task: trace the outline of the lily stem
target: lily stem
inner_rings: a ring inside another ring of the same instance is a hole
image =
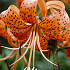
[[[53,62],[58,65],[58,51],[56,50],[52,51],[54,52],[53,55]],[[53,70],[58,70],[58,67],[53,65]]]
[[[57,45],[57,41],[56,40],[52,40],[52,44],[53,50],[53,62],[58,65],[58,56]],[[53,70],[58,70],[58,67],[54,65],[53,66]]]

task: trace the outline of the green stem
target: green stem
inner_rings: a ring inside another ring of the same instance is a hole
[[[66,49],[70,49],[70,46],[64,46],[66,47],[61,47],[57,49],[58,51],[61,50]]]
[[[53,50],[53,62],[58,65],[58,56],[57,45],[57,41],[56,40],[52,40],[52,45],[51,43]],[[53,70],[58,70],[58,66],[57,68],[54,64],[53,66]]]
[[[58,52],[59,51],[55,50],[53,52],[53,62],[58,65]],[[53,65],[53,70],[58,70],[58,67],[54,66]]]

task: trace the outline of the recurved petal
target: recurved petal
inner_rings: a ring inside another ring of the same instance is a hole
[[[20,8],[20,6],[23,1],[24,0],[17,0],[17,7]]]
[[[46,2],[43,0],[38,0],[38,5],[42,13],[43,18],[45,18],[47,15],[47,9]]]
[[[45,20],[44,20],[38,24],[42,28],[43,32],[47,33],[46,32],[50,34],[58,34],[60,31],[63,30],[63,28],[69,23],[69,17],[64,9],[64,4],[62,2],[58,2],[61,3],[61,4],[57,4],[58,1],[57,1],[56,4],[54,4],[55,3],[55,1],[52,2],[49,2],[47,6],[48,8],[56,8],[56,9],[59,9],[59,11],[55,11],[54,9],[52,9],[51,13],[53,11],[53,14],[47,17],[47,16]],[[62,4],[62,6],[61,5]],[[54,13],[56,13],[54,14]],[[57,6],[56,5],[57,5]],[[56,6],[56,7],[55,6]],[[43,29],[44,29],[44,30]],[[47,31],[48,31],[48,32]]]
[[[32,30],[32,28],[31,28],[26,32],[25,33],[19,32],[20,33],[13,32],[11,31],[15,37],[20,41],[17,42],[24,43],[25,43],[29,37]],[[20,30],[19,29],[19,31],[20,31]]]
[[[65,53],[68,59],[70,59],[70,49],[65,49]],[[70,41],[63,41],[65,47],[68,46],[70,46]]]
[[[37,1],[39,0],[24,0],[21,5],[20,10],[20,16],[23,20],[24,21],[30,23],[36,23],[37,21],[36,17],[36,13]]]
[[[62,31],[57,35],[54,36],[54,38],[51,38],[60,42],[61,41],[68,41],[70,38],[70,30],[64,30]]]
[[[46,2],[47,8],[48,9],[53,8],[61,10],[66,7],[65,6],[63,3],[64,2],[58,1],[48,1],[50,2]]]
[[[69,22],[66,26],[67,29],[70,29],[70,19]]]
[[[10,5],[8,9],[5,11],[4,11],[0,14],[0,18],[3,20],[6,25],[7,26],[11,29],[16,28],[14,27],[19,28],[25,28],[30,26],[31,25],[26,25],[26,23],[20,18],[19,14],[19,10],[16,6],[12,5]]]
[[[0,36],[5,37],[3,38],[7,39],[8,34],[5,28],[5,25],[3,21],[1,19],[0,21]]]
[[[43,35],[40,28],[39,29],[38,31],[40,44],[42,50],[47,50],[48,45],[48,41]],[[39,50],[37,46],[36,45],[36,50]]]
[[[5,37],[3,38],[8,39],[9,36],[11,36],[11,38],[13,41],[17,41],[18,39],[11,33],[9,28],[6,28],[5,24],[1,19],[0,21],[0,36]]]

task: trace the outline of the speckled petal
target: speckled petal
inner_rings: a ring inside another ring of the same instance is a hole
[[[25,43],[29,37],[30,34],[32,30],[32,28],[30,28],[27,32],[23,33],[19,32],[21,33],[18,33],[14,32],[14,33],[11,31],[15,37],[19,40],[20,43]]]
[[[69,22],[66,26],[65,28],[70,29],[70,19]]]
[[[70,49],[65,49],[65,53],[68,59],[70,59]],[[63,41],[65,47],[68,46],[70,46],[70,40],[68,41]]]
[[[5,28],[5,25],[3,21],[1,19],[0,21],[0,36],[5,37],[3,38],[7,39],[8,34]]]
[[[47,50],[48,42],[47,40],[43,35],[40,28],[39,27],[38,35],[39,33],[39,37],[40,45],[42,50]],[[36,49],[37,50],[39,50],[37,46]]]
[[[19,29],[29,27],[31,25],[26,25],[26,23],[20,18],[19,14],[19,10],[16,6],[12,5],[10,5],[10,7],[5,11],[3,11],[0,15],[1,18],[7,26],[11,29],[16,28],[21,28]]]
[[[61,31],[58,35],[55,35],[52,39],[56,40],[60,42],[61,41],[68,41],[70,38],[70,30],[65,30]]]
[[[45,18],[47,15],[47,9],[46,2],[43,0],[38,0],[38,5],[42,13],[43,18]]]
[[[47,18],[38,24],[42,29],[43,33],[45,33],[47,35],[48,34],[50,38],[51,35],[51,37],[57,34],[59,34],[60,31],[64,29],[64,28],[69,22],[69,18],[64,8],[65,7],[63,3],[59,1],[54,2],[56,1],[51,2],[53,1],[47,3],[47,5],[48,8],[47,9],[51,8],[55,8],[60,10],[56,12],[54,10],[52,10],[56,13],[51,15],[47,17],[45,17]],[[61,3],[61,4],[57,4],[60,3]],[[62,4],[62,6],[60,5]]]
[[[20,16],[22,19],[24,21],[32,24],[37,22],[36,16],[36,12],[37,2],[39,0],[24,0],[21,5],[20,10]]]

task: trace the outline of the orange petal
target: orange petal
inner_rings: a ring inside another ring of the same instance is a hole
[[[56,14],[57,11],[55,9],[51,8],[50,7],[51,14]]]
[[[65,53],[68,59],[70,59],[70,49],[65,49]],[[65,47],[68,46],[70,46],[70,41],[63,41]]]
[[[7,25],[10,29],[13,29],[13,28],[25,28],[28,27],[28,25],[26,25],[26,23],[20,18],[20,16],[19,16],[19,9],[15,6],[14,5],[10,5],[10,7],[5,11],[1,13],[0,17],[1,17],[2,20],[5,22],[6,25]],[[29,26],[30,26],[30,25]]]
[[[53,29],[54,31],[57,27],[59,29],[57,30],[62,30],[66,25],[67,23],[68,25],[69,19],[69,18],[66,12],[65,11],[63,15],[62,11],[58,11],[57,13],[56,11],[56,14],[48,16],[47,18],[40,23],[39,22],[39,26],[46,29],[47,31],[48,29],[51,30]],[[51,28],[51,27],[52,27],[53,28]]]
[[[8,36],[11,36],[11,38],[14,42],[15,40],[16,42],[17,38],[16,39],[10,31],[11,30],[7,28],[6,30],[5,27],[6,27],[3,21],[1,19],[0,21],[0,36],[5,37],[3,38],[8,39]]]
[[[22,42],[25,43],[29,37],[30,34],[32,30],[32,28],[29,28],[31,29],[24,33],[18,33],[14,32],[13,35],[20,41],[18,42]],[[12,32],[12,31],[11,30],[11,32]]]
[[[12,34],[10,29],[7,27],[7,32],[10,37],[13,41],[17,41],[18,39]]]
[[[63,0],[66,1],[68,3],[70,3],[70,0]]]
[[[47,50],[48,42],[47,40],[43,35],[39,27],[38,35],[39,33],[39,37],[40,45],[42,50]],[[37,50],[39,50],[37,46],[36,49]]]
[[[69,22],[66,26],[67,29],[70,29],[70,20]]]
[[[66,30],[64,31],[65,30],[61,31],[58,35],[53,36],[55,37],[51,39],[54,39],[60,42],[61,41],[66,41],[70,39],[70,30]]]
[[[70,59],[70,49],[65,49],[65,52],[68,59]]]
[[[20,8],[20,6],[23,1],[24,0],[17,0],[17,7]]]
[[[54,2],[51,1],[47,3],[47,7],[48,9],[53,7],[54,8],[59,9],[59,11],[55,12],[56,13],[49,16],[44,20],[38,24],[42,29],[45,34],[47,35],[48,34],[50,38],[51,35],[51,37],[57,34],[59,34],[59,33],[69,22],[69,18],[67,14],[64,9],[64,7],[65,7],[63,3],[59,1],[52,1]],[[61,3],[61,4],[57,4],[60,3]],[[54,11],[53,8],[52,10]],[[60,5],[62,4],[62,6]],[[56,4],[55,5],[55,3],[56,3]]]
[[[59,47],[62,47],[62,44],[58,44]]]
[[[65,10],[65,4],[64,6],[63,2],[59,1],[48,1],[50,2],[46,2],[47,8],[48,9],[53,8],[61,10],[64,8]]]
[[[46,2],[43,0],[38,0],[38,6],[39,6],[42,13],[43,18],[45,18],[47,15],[47,9]]]
[[[25,22],[32,23],[36,23],[37,22],[36,17],[36,13],[37,1],[39,0],[24,0],[21,5],[20,10],[20,16]]]
[[[0,21],[0,36],[5,37],[3,38],[7,39],[8,34],[5,28],[5,25],[3,21],[1,19]]]

